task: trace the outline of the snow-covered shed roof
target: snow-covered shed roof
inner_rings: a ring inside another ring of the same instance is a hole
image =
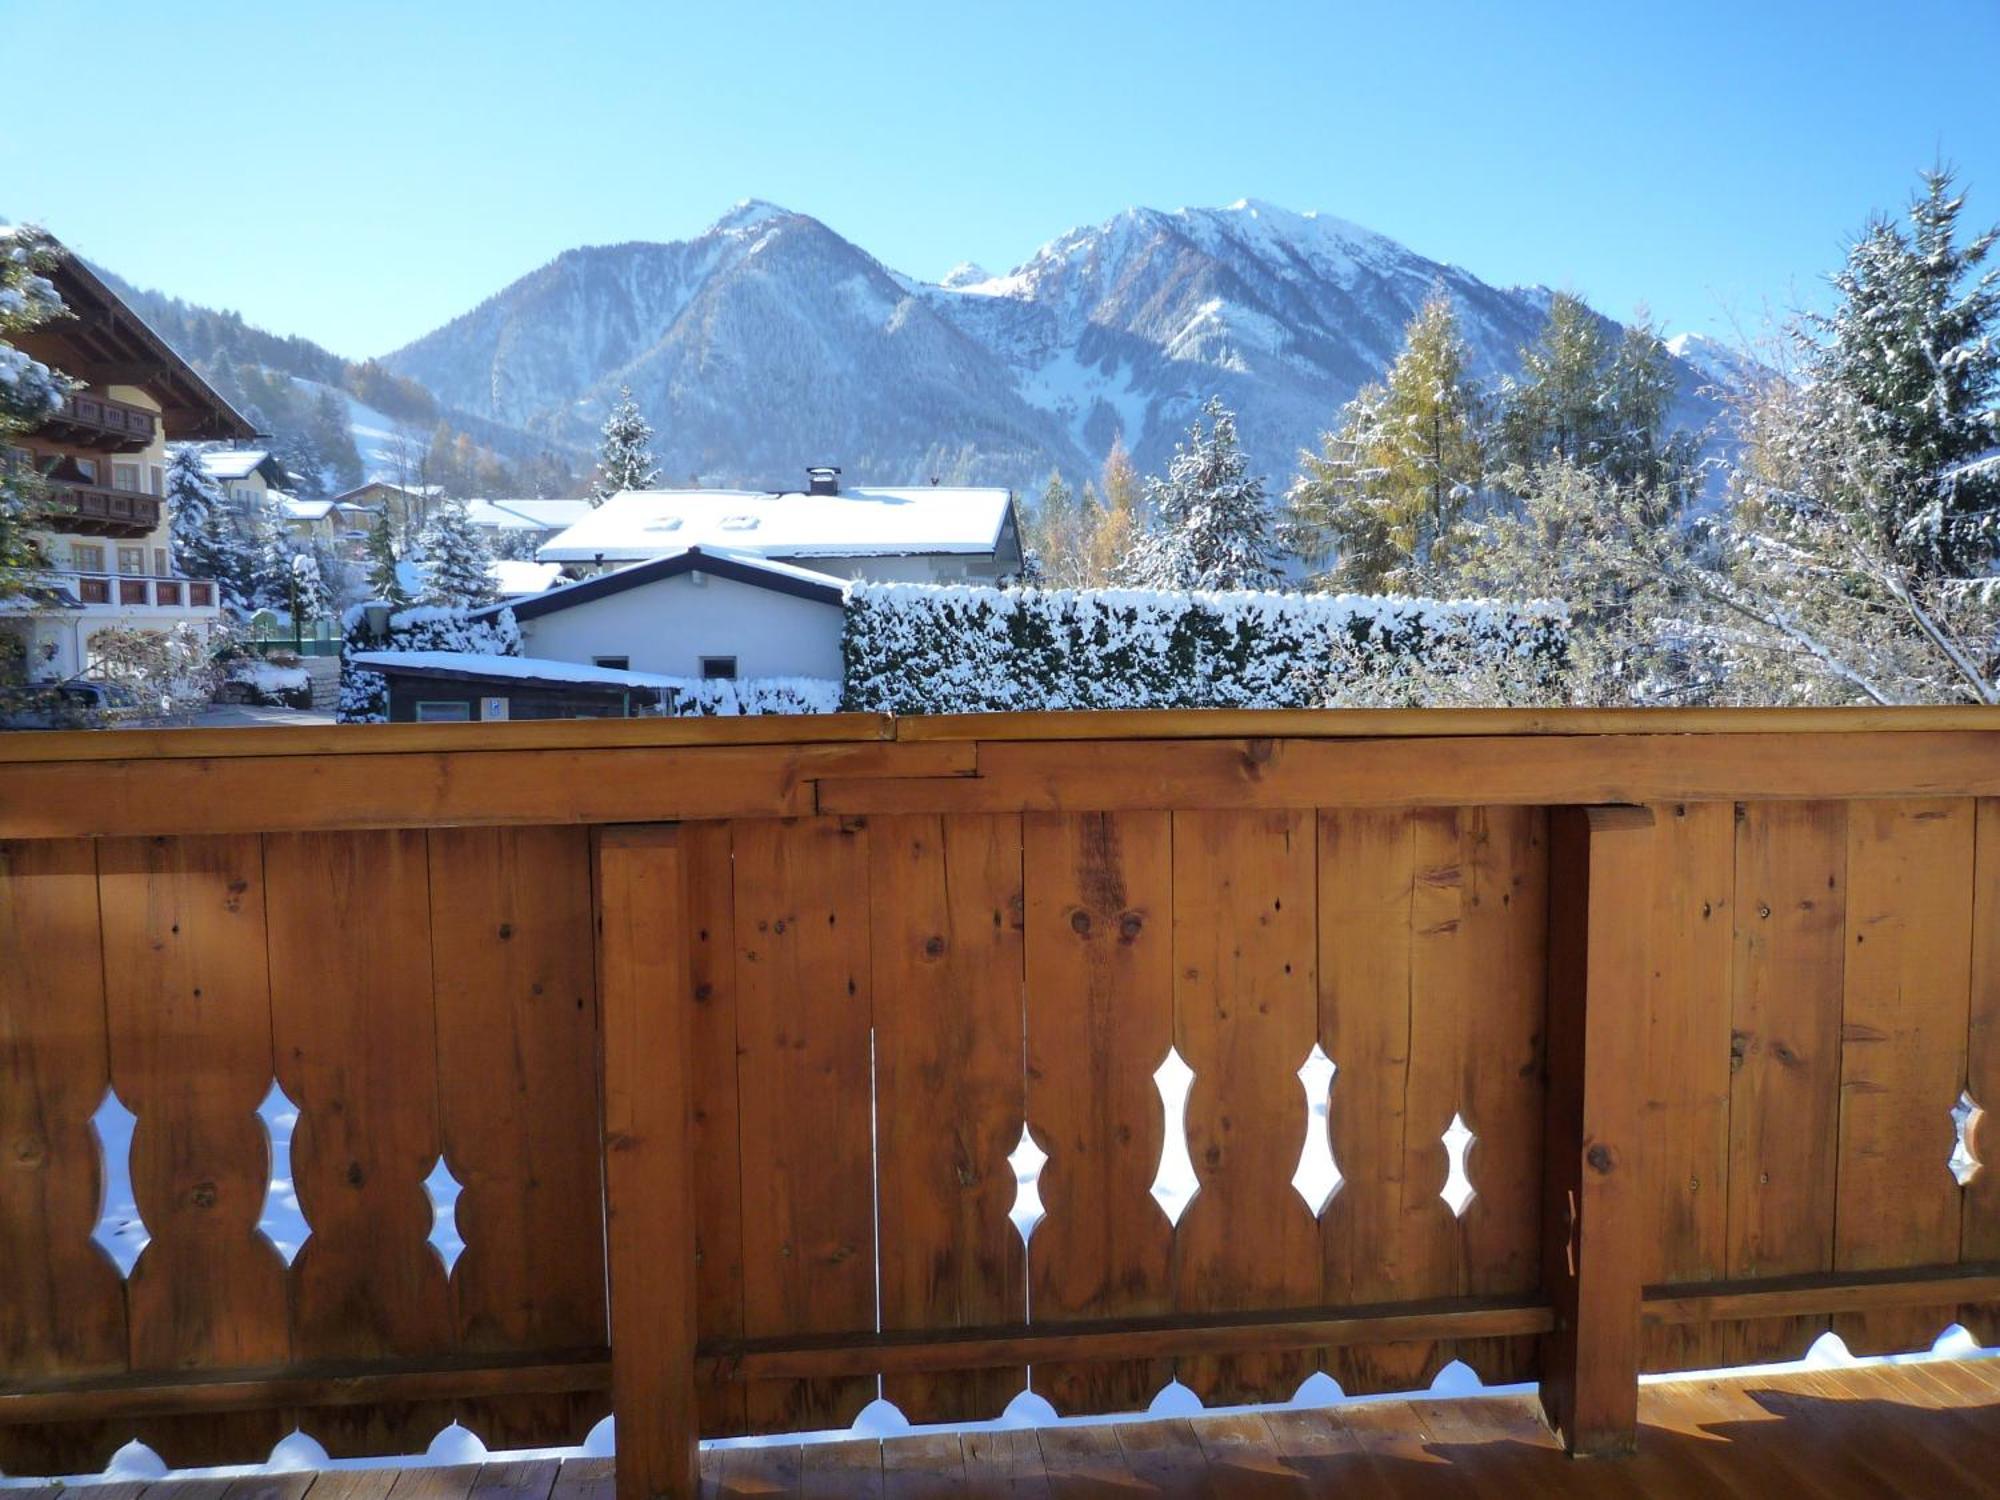
[[[992,553],[997,550],[1011,512],[1011,492],[1002,488],[921,486],[906,488],[843,487],[837,494],[727,490],[657,490],[620,492],[539,548],[538,557],[553,561],[629,560],[656,557],[676,549],[699,546],[764,557],[854,557]]]
[[[288,520],[311,522],[323,519],[334,507],[334,502],[327,500],[309,500],[281,494],[277,499],[278,508]]]
[[[268,450],[252,449],[209,449],[199,453],[199,463],[209,477],[223,481],[242,480],[261,470],[269,484],[282,484],[285,475]]]
[[[506,681],[544,685],[570,685],[639,688],[684,688],[687,679],[585,665],[558,660],[445,651],[373,651],[356,653],[347,658],[352,664],[375,671],[460,680]]]
[[[510,499],[473,499],[466,502],[467,519],[475,526],[506,531],[554,531],[570,526],[588,514],[591,508],[589,501],[582,499]]]
[[[845,600],[845,581],[799,567],[721,548],[689,547],[641,563],[500,605],[489,606],[479,613],[493,613],[504,607],[512,610],[517,620],[524,621],[669,578],[697,572],[840,608]]]

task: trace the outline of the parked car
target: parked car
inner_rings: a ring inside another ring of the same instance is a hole
[[[61,682],[0,689],[0,729],[58,729],[99,727],[141,714],[145,707],[129,684],[75,677]]]

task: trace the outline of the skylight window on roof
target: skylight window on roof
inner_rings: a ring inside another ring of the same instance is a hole
[[[744,532],[757,529],[760,523],[759,518],[753,515],[738,514],[724,517],[719,522],[720,529],[733,532]]]
[[[678,516],[665,516],[647,522],[644,528],[647,531],[671,532],[680,529],[682,525],[682,518]]]

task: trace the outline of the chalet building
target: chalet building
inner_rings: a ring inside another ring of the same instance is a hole
[[[268,451],[259,449],[210,449],[198,455],[202,469],[231,500],[246,506],[270,506],[283,495],[290,481],[281,464]]]
[[[214,582],[182,575],[173,557],[164,491],[168,441],[248,441],[255,429],[103,283],[76,255],[64,250],[51,278],[70,314],[12,338],[27,354],[80,383],[57,413],[5,453],[6,462],[36,469],[45,479],[53,511],[34,540],[46,570],[28,593],[0,605],[0,630],[12,638],[34,680],[57,679],[88,671],[93,636],[108,628],[167,628],[186,622],[209,628],[220,619],[220,594]]]
[[[443,487],[436,485],[404,485],[382,480],[369,481],[333,497],[329,504],[342,516],[345,529],[355,529],[351,522],[358,522],[358,528],[363,535],[377,517],[386,513],[398,537],[414,536],[433,507],[444,498]]]
[[[542,546],[536,556],[578,574],[620,567],[699,547],[793,565],[841,580],[993,584],[1018,573],[1023,563],[1019,527],[1011,492],[1005,489],[926,486],[903,488],[841,487],[838,468],[808,469],[808,486],[799,491],[675,490],[626,491],[612,497]]]

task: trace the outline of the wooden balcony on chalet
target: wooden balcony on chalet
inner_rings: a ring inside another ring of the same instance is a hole
[[[211,610],[219,609],[214,581],[162,576],[56,571],[46,577],[85,607],[156,608]]]
[[[122,453],[140,451],[152,443],[158,431],[158,418],[144,407],[84,391],[76,391],[67,396],[60,410],[43,423],[37,434],[54,442],[105,452]]]
[[[47,486],[52,508],[42,523],[44,529],[59,533],[102,536],[117,538],[139,538],[149,534],[160,524],[163,502],[159,496],[95,485],[57,480]]]

